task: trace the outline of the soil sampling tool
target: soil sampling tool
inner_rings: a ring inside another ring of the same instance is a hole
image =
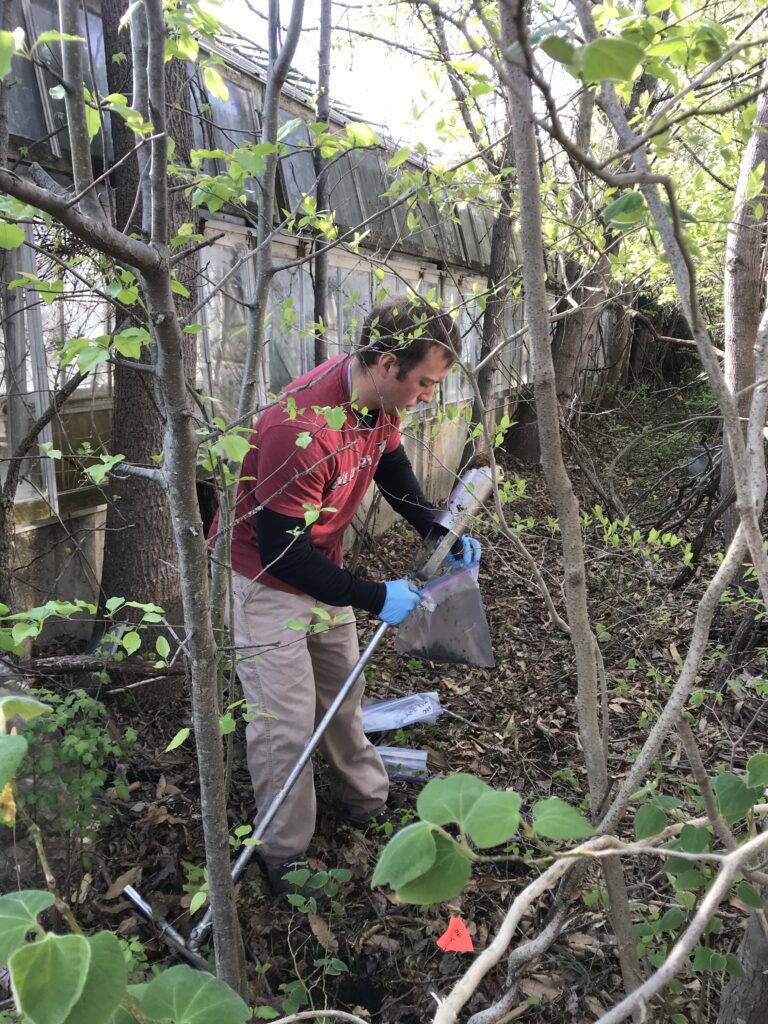
[[[487,465],[475,465],[464,473],[455,486],[443,510],[436,515],[435,523],[424,541],[414,566],[414,575],[423,582],[435,574],[450,550],[460,539],[466,529],[470,517],[477,514],[492,492],[494,480],[493,470]],[[234,883],[240,878],[255,852],[257,841],[262,838],[285,799],[315,751],[328,726],[388,630],[388,624],[381,622],[309,740],[304,750],[283,784],[261,817],[257,826],[233,866],[231,875]],[[210,906],[185,942],[179,934],[168,922],[156,915],[135,889],[126,886],[124,893],[144,916],[183,953],[196,954],[212,926],[212,914]]]

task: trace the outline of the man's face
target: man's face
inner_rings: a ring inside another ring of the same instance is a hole
[[[437,345],[431,347],[420,362],[401,375],[399,365],[394,355],[389,353],[381,356],[376,366],[377,388],[380,397],[381,407],[385,412],[393,413],[399,410],[408,410],[420,403],[430,403],[434,397],[435,387],[445,379],[452,366],[452,360],[446,357],[446,350],[442,347]]]

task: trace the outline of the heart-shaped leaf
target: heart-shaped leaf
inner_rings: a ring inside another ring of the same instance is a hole
[[[167,1021],[176,1024],[243,1024],[251,1014],[249,1007],[228,985],[211,975],[197,971],[186,965],[178,965],[156,975],[146,988],[141,1001],[141,1011],[146,1020],[154,1024]]]
[[[23,944],[26,934],[38,927],[37,915],[54,904],[54,896],[48,892],[36,890],[24,890],[0,896],[0,966],[6,965],[13,952]]]
[[[557,797],[536,803],[532,809],[533,821],[533,826],[536,832],[551,839],[562,840],[583,838],[592,835],[594,830],[585,817],[572,807]]]
[[[403,902],[425,904],[441,902],[452,899],[461,892],[471,876],[471,864],[451,839],[438,834],[434,837],[435,845],[435,858],[432,867],[425,873],[396,889],[396,894]]]
[[[9,968],[14,996],[26,1020],[33,1024],[63,1024],[83,991],[91,955],[91,948],[86,938],[80,935],[56,935],[49,933],[36,942],[21,946],[9,957]]]
[[[408,826],[396,834],[385,847],[378,863],[371,882],[372,887],[388,884],[396,890],[408,882],[429,870],[435,862],[436,849],[433,828],[426,822],[419,822]]]

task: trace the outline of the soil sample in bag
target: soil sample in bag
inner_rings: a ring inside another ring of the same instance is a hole
[[[470,567],[437,578],[422,589],[422,602],[399,627],[395,648],[399,653],[450,664],[466,664],[481,667],[496,667],[487,619],[477,579],[478,567]]]

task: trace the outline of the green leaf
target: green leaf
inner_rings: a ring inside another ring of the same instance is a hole
[[[502,792],[490,789],[487,793],[482,794],[471,809],[463,822],[464,829],[475,845],[480,848],[492,847],[507,841],[518,831],[521,797],[512,791]]]
[[[687,823],[682,829],[679,840],[680,849],[687,853],[696,854],[702,853],[709,849],[711,837],[710,832],[705,828],[700,828]]]
[[[0,792],[14,778],[20,764],[27,751],[28,745],[26,739],[19,735],[11,735],[3,733],[0,737]]]
[[[162,659],[167,659],[170,652],[170,645],[166,637],[161,635],[157,637],[155,646],[158,654]]]
[[[224,103],[228,100],[229,94],[228,88],[224,79],[218,70],[211,66],[204,67],[204,79],[206,87],[209,93]]]
[[[432,780],[424,787],[417,800],[417,812],[422,819],[437,825],[442,825],[454,822],[463,824],[477,800],[485,793],[492,792],[489,786],[481,780],[470,774],[460,773],[446,778]]]
[[[0,31],[0,80],[4,79],[11,71],[12,58],[16,50],[16,41],[13,33],[9,31]]]
[[[549,56],[554,60],[565,65],[574,65],[576,58],[576,49],[570,41],[562,36],[551,35],[544,38],[539,44],[540,48]]]
[[[92,99],[92,95],[88,89],[84,87],[85,105],[85,114],[86,126],[90,140],[92,141],[98,133],[101,127],[101,120],[98,108],[91,105]]]
[[[675,889],[688,890],[692,890],[702,888],[706,885],[706,880],[703,874],[699,871],[695,869],[687,869],[679,874],[673,881]]]
[[[104,931],[87,938],[91,953],[89,966],[81,995],[63,1024],[105,1024],[110,1021],[125,995],[127,983],[127,967],[117,937],[109,932]]]
[[[122,646],[129,655],[134,653],[141,647],[141,636],[137,631],[133,630],[124,634],[121,640]]]
[[[250,442],[247,438],[240,434],[227,434],[220,438],[218,443],[225,451],[228,459],[234,462],[242,462],[249,451],[251,447]]]
[[[388,162],[388,167],[395,168],[399,166],[409,159],[411,152],[409,147],[400,147],[396,151]]]
[[[763,910],[763,901],[757,889],[750,883],[743,879],[738,885],[736,891],[736,895],[739,900],[751,908],[759,910]]]
[[[191,729],[189,727],[185,727],[180,729],[169,743],[165,749],[165,752],[172,751],[184,743],[191,733]]]
[[[735,955],[731,953],[728,953],[723,956],[725,962],[722,969],[732,976],[744,980],[746,979],[746,974],[740,962]]]
[[[716,794],[719,810],[729,825],[743,818],[762,795],[759,789],[748,788],[743,779],[731,773],[724,773],[714,779],[712,785]]]
[[[388,884],[396,890],[429,870],[435,862],[436,852],[436,839],[432,828],[428,822],[421,821],[408,826],[397,833],[386,845],[380,857],[371,881],[372,887]]]
[[[304,431],[297,435],[295,445],[301,448],[305,448],[308,447],[312,440],[312,436],[310,432]]]
[[[666,815],[661,809],[652,804],[647,804],[640,807],[636,812],[634,824],[635,836],[638,841],[658,834],[663,831],[666,825]]]
[[[549,838],[559,840],[578,839],[592,835],[594,830],[588,820],[572,807],[557,797],[537,802],[532,809],[533,827],[536,832]]]
[[[751,756],[747,763],[747,772],[746,783],[747,787],[764,788],[768,787],[768,754],[761,752]]]
[[[13,695],[0,697],[0,733],[4,732],[6,723],[13,717],[19,717],[26,721],[50,712],[50,708],[46,704],[29,697]]]
[[[615,226],[624,228],[639,223],[645,218],[647,211],[647,206],[642,193],[633,191],[625,193],[606,207],[601,215],[606,222]]]
[[[50,30],[40,34],[33,45],[32,50],[40,45],[55,42],[77,42],[84,43],[86,40],[82,37],[64,33],[54,30]]]
[[[54,904],[55,898],[52,893],[36,890],[22,890],[0,896],[0,965],[6,965],[10,957],[23,943],[28,932],[38,930],[37,915]]]
[[[353,121],[344,126],[346,133],[353,145],[366,146],[370,146],[377,145],[380,140],[372,128],[366,123],[357,121]]]
[[[646,0],[646,7],[649,14],[653,15],[668,10],[674,2],[674,0]]]
[[[399,899],[409,903],[428,904],[446,901],[452,899],[460,893],[471,876],[471,865],[467,857],[462,854],[454,841],[439,834],[434,837],[435,845],[435,856],[433,866],[425,873],[396,889],[396,893]]]
[[[171,1021],[175,1024],[243,1024],[250,1015],[250,1009],[242,999],[223,982],[211,975],[197,971],[186,965],[177,965],[155,976],[146,988],[141,1001],[141,1012],[149,1022]]]
[[[13,953],[8,963],[14,997],[29,1024],[63,1024],[82,993],[91,957],[91,948],[86,938],[80,935],[55,935],[49,933],[36,942],[22,946]]]
[[[677,930],[684,921],[684,915],[682,911],[679,907],[673,907],[664,913],[658,923],[657,928],[659,932],[673,932]]]
[[[346,411],[341,407],[326,407],[321,410],[326,422],[331,429],[340,430],[344,425],[346,421]]]
[[[0,221],[0,249],[10,250],[18,248],[24,243],[25,236],[22,228],[17,225],[9,223],[5,221]]]
[[[644,57],[644,50],[636,44],[623,39],[615,38],[599,38],[588,44],[581,52],[584,80],[588,82],[615,81],[630,81],[633,77],[635,70]]]

